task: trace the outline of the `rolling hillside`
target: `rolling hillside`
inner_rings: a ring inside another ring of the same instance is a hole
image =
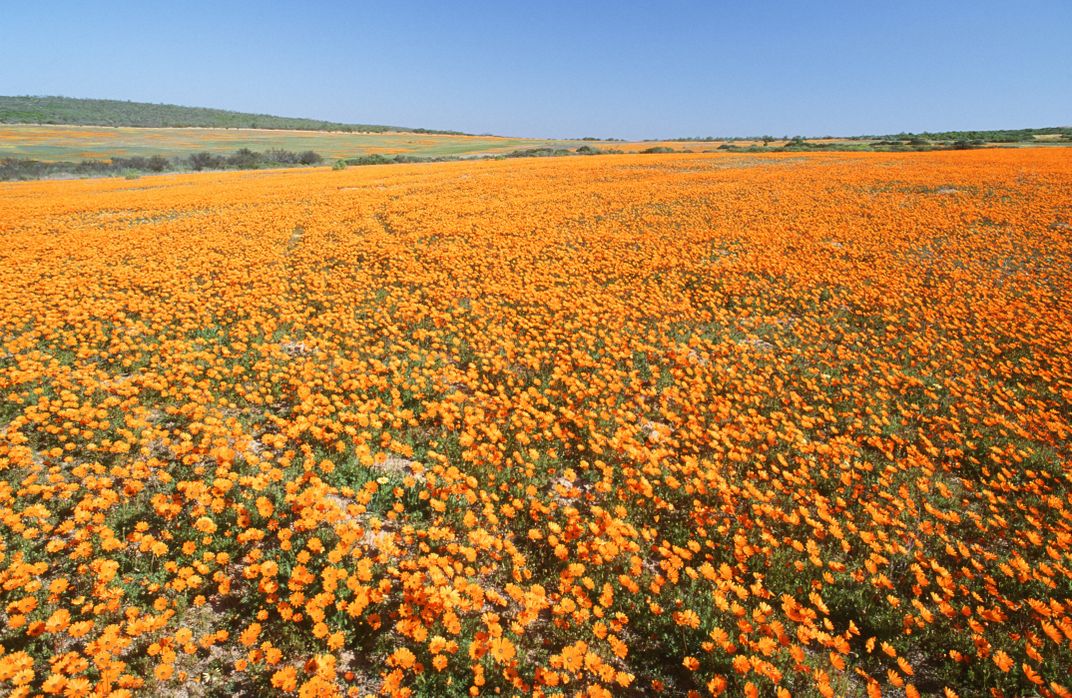
[[[239,112],[218,109],[102,99],[88,99],[48,96],[0,96],[0,123],[84,125],[138,127],[187,127],[366,132],[457,133],[455,132],[384,125],[348,124],[304,118],[297,118]]]

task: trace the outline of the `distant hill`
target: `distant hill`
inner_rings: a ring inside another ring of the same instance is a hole
[[[1072,138],[1072,127],[1044,127],[1040,128],[952,131],[890,134],[879,136],[858,136],[853,138],[866,139],[895,140],[903,140],[920,139],[930,141],[971,141],[991,143],[1022,143],[1043,140],[1055,140]]]
[[[87,99],[51,96],[0,96],[0,123],[53,124],[140,127],[190,127],[278,129],[287,130],[438,133],[460,135],[459,132],[383,125],[359,124],[348,124],[303,118],[297,118],[238,112],[219,109],[100,99]]]

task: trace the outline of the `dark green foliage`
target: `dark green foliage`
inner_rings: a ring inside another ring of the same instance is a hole
[[[579,155],[591,155],[614,154],[621,154],[624,152],[619,149],[602,149],[587,145],[579,146],[574,152]]]
[[[545,157],[553,157],[566,156],[572,154],[570,150],[562,148],[542,147],[537,147],[512,151],[502,156],[506,158]]]
[[[117,169],[123,169],[137,171],[160,173],[170,168],[170,164],[167,158],[157,155],[148,158],[141,156],[125,157],[117,157],[112,159],[111,164]]]
[[[196,171],[200,171],[206,169],[221,169],[226,161],[225,157],[208,152],[199,152],[191,155],[187,158],[190,168]]]
[[[389,164],[395,161],[394,160],[383,155],[379,154],[371,154],[347,159],[344,161],[346,165],[353,165],[355,166],[370,165]]]
[[[159,173],[167,171],[257,169],[274,167],[319,165],[323,162],[323,157],[314,151],[297,152],[275,149],[262,152],[255,152],[244,148],[230,155],[221,155],[208,152],[195,153],[187,157],[165,158],[159,155],[152,156],[116,157],[109,160],[84,160],[80,162],[45,162],[16,158],[0,159],[0,181],[39,179],[53,177],[134,176],[140,173]]]

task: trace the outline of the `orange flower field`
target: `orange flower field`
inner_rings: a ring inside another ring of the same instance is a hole
[[[1072,696],[1072,158],[1066,149],[996,149],[907,154],[629,155],[0,184],[0,695],[417,695]]]

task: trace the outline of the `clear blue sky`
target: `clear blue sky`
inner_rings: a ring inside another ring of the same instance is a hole
[[[161,102],[337,120],[538,136],[676,137],[698,135],[840,135],[930,130],[1072,125],[1072,0],[785,2],[702,0],[527,2],[409,1],[259,2],[0,0],[0,94],[52,94]]]

